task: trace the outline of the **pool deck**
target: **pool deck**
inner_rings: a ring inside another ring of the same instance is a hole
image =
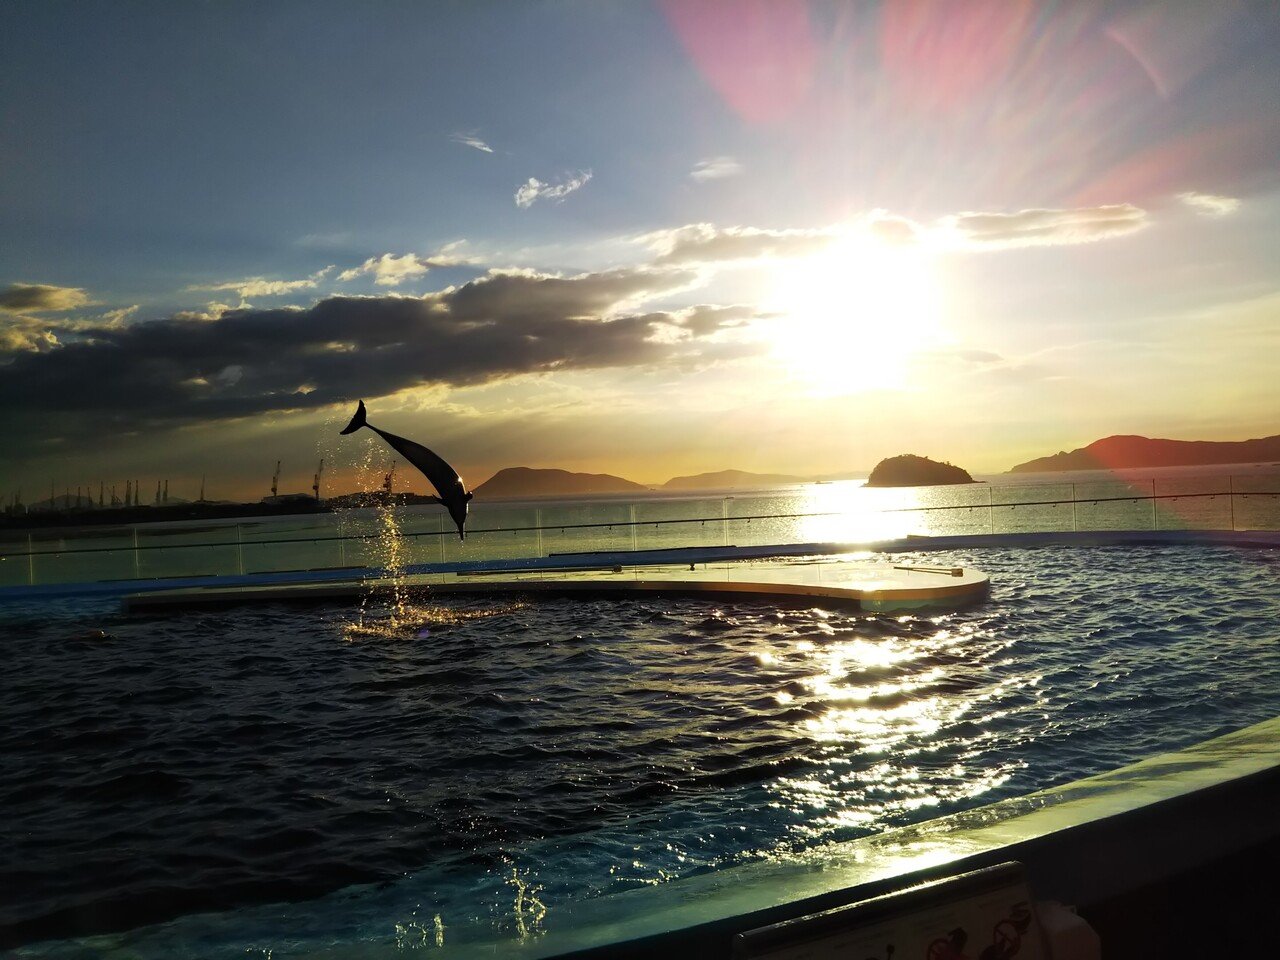
[[[206,585],[169,590],[153,590],[124,596],[122,603],[126,613],[158,613],[190,608],[274,602],[329,602],[396,595],[410,596],[504,595],[508,594],[617,599],[639,596],[678,596],[725,600],[754,599],[789,605],[821,605],[874,612],[893,612],[920,609],[954,609],[980,602],[988,595],[988,575],[974,569],[914,562],[897,564],[838,558],[710,563],[665,564],[649,566],[506,568],[370,578],[359,577],[338,581],[281,583],[257,585]]]

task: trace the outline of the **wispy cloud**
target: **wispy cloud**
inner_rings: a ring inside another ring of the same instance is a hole
[[[242,298],[280,296],[302,290],[315,288],[335,267],[330,265],[303,279],[293,280],[273,280],[262,277],[256,277],[205,285],[195,285],[187,288],[198,291],[234,291]]]
[[[0,311],[16,314],[65,311],[93,305],[85,289],[42,284],[13,284],[0,292]]]
[[[310,233],[298,238],[295,242],[298,246],[310,248],[325,249],[347,246],[352,242],[352,235],[344,230],[326,233]]]
[[[181,321],[196,321],[205,322],[219,319],[222,315],[238,308],[229,304],[217,302],[209,302],[204,310],[186,310],[175,313],[171,319]]]
[[[1207,194],[1191,191],[1187,191],[1177,195],[1178,199],[1201,215],[1219,217],[1228,215],[1238,210],[1242,202],[1237,198],[1227,196]]]
[[[585,170],[554,184],[544,182],[532,177],[517,189],[514,196],[516,205],[524,210],[540,199],[562,200],[566,196],[582,187],[592,178],[592,170]]]
[[[691,264],[804,256],[826,248],[836,236],[830,229],[765,229],[750,227],[719,227],[710,223],[697,223],[641,235],[635,239],[658,254],[657,262],[665,264]]]
[[[450,135],[449,139],[455,142],[475,149],[479,151],[492,154],[494,151],[492,147],[473,133],[456,132]]]
[[[744,167],[735,159],[728,156],[719,156],[701,160],[696,163],[689,175],[691,179],[700,182],[731,177],[742,173]]]
[[[387,286],[395,286],[407,280],[426,274],[430,269],[429,265],[415,255],[407,254],[399,256],[389,253],[385,253],[378,257],[369,258],[359,266],[342,271],[337,278],[339,282],[347,282],[363,274],[373,274],[375,284]]]
[[[389,253],[367,259],[359,266],[342,271],[336,279],[341,282],[346,282],[366,274],[372,275],[376,284],[384,286],[396,286],[406,281],[426,274],[432,268],[478,264],[478,259],[465,254],[466,240],[459,240],[447,244],[431,255],[423,257],[413,254],[396,255]]]
[[[1071,209],[1027,209],[1013,213],[966,212],[942,219],[941,225],[966,246],[977,249],[991,249],[1078,244],[1126,235],[1142,229],[1148,222],[1147,212],[1128,203]]]

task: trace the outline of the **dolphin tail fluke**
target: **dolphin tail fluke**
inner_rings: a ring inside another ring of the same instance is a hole
[[[357,410],[346,428],[341,431],[339,435],[345,435],[350,434],[367,425],[366,418],[366,409],[363,400],[359,401]]]

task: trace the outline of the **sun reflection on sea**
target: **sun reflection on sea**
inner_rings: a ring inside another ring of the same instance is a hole
[[[999,660],[1008,640],[971,626],[958,626],[948,618],[898,618],[902,635],[875,638],[853,626],[822,620],[810,624],[810,632],[784,647],[759,652],[756,659],[765,667],[789,664],[808,668],[805,675],[774,695],[779,703],[803,705],[804,713],[795,719],[795,735],[818,747],[821,764],[794,776],[778,778],[771,786],[776,805],[793,816],[792,835],[806,843],[827,837],[860,834],[918,818],[919,812],[954,804],[989,793],[1006,783],[1025,764],[1012,758],[982,762],[980,744],[989,742],[1007,709],[1003,704],[1013,688],[1036,686],[1038,676],[987,680],[989,668]],[[937,758],[942,747],[960,751],[960,759],[940,766]]]
[[[913,488],[887,489],[868,489],[859,481],[842,481],[836,483],[811,485],[803,489],[803,500],[797,512],[804,515],[797,521],[799,542],[816,543],[857,543],[902,538],[914,530],[913,514],[904,512],[885,512],[891,510],[902,511],[921,505],[920,492]]]

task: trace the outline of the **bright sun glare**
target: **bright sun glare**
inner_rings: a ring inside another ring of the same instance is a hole
[[[942,338],[939,292],[929,252],[917,244],[894,244],[864,232],[849,232],[823,250],[802,259],[778,265],[767,306],[775,316],[772,336],[774,353],[812,394],[829,396],[907,387],[911,362],[921,353],[938,346]]]

